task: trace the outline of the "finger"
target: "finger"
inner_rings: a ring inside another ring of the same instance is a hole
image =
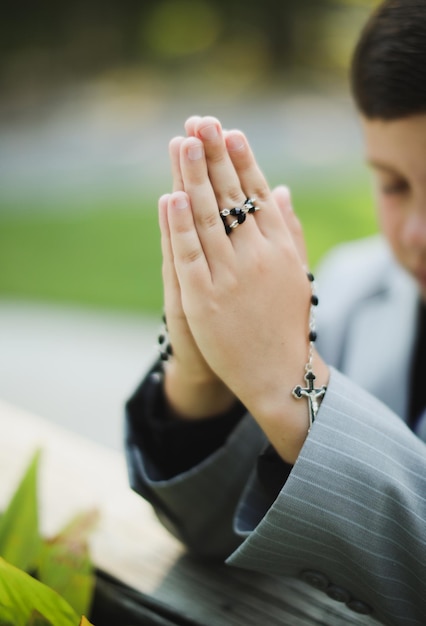
[[[196,126],[201,119],[201,116],[200,116],[195,115],[188,118],[185,123],[185,130],[187,134],[187,136],[195,136],[195,130]]]
[[[200,119],[197,124],[195,129],[196,135],[203,143],[209,177],[216,197],[217,203],[220,208],[230,208],[241,205],[244,201],[246,197],[241,188],[240,181],[228,153],[226,146],[224,137],[220,123],[215,117],[207,116]]]
[[[274,198],[270,190],[266,180],[256,162],[246,138],[242,132],[234,130],[235,131],[229,131],[226,137],[226,145],[229,155],[241,184],[241,186],[246,196],[255,198],[258,206],[263,210],[256,212],[255,217],[256,222],[260,230],[268,237],[282,236],[281,233],[283,225],[282,217]]]
[[[204,251],[212,272],[219,267],[223,272],[223,264],[230,261],[230,250],[233,246],[226,235],[222,219],[219,213],[216,197],[210,180],[203,145],[199,138],[191,137],[184,140],[181,145],[181,168],[185,191],[189,194],[195,226]]]
[[[159,198],[158,203],[158,212],[162,246],[161,250],[164,257],[169,251],[167,244],[170,235],[168,227],[167,214],[167,208],[170,194],[164,194]],[[163,249],[163,245],[166,247]]]
[[[164,304],[166,311],[172,311],[176,314],[182,309],[179,283],[175,269],[167,213],[170,194],[166,194],[160,197],[158,204],[160,229],[161,235],[161,249],[163,262],[162,265],[162,271],[164,290]]]
[[[167,210],[170,194],[165,194],[158,200],[159,221],[161,237],[161,249],[163,261],[163,275],[165,272],[167,279],[173,278],[174,270],[172,246],[171,248],[170,232],[168,222]]]
[[[185,295],[187,304],[191,306],[197,298],[199,292],[211,283],[211,274],[194,221],[188,194],[179,191],[172,194],[168,197],[167,213],[172,251],[177,276],[182,293],[182,304],[185,305]]]
[[[169,154],[171,162],[172,178],[172,187],[173,191],[180,191],[184,189],[181,171],[180,166],[180,146],[184,138],[179,136],[172,139],[169,144]]]
[[[281,185],[273,189],[272,193],[279,208],[289,231],[292,237],[302,263],[306,267],[308,267],[308,262],[307,251],[302,227],[301,223],[293,209],[291,197],[291,193],[288,187]]]

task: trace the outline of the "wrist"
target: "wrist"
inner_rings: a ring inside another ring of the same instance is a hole
[[[209,375],[197,372],[190,373],[183,370],[175,360],[171,360],[164,365],[164,393],[170,408],[177,418],[189,420],[205,419],[230,411],[236,400],[235,396],[223,382],[213,372]]]
[[[267,394],[260,398],[253,408],[248,407],[254,417],[279,455],[287,463],[294,464],[301,450],[308,435],[311,425],[309,404],[305,399],[301,401],[293,395],[293,388],[298,384],[305,387],[303,364],[300,368],[300,372],[296,371],[293,364],[292,369],[280,373],[280,380],[276,380],[274,388],[270,388]],[[315,387],[327,386],[329,378],[329,368],[315,351],[313,359],[314,369],[316,378]]]

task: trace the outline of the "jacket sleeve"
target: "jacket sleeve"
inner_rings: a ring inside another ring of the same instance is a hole
[[[240,546],[227,560],[228,564],[276,575],[301,577],[322,589],[329,595],[338,595],[354,610],[372,614],[387,624],[398,625],[425,624],[426,609],[426,446],[404,423],[385,406],[333,369],[328,390],[314,424],[296,463],[277,499],[268,509],[262,508],[262,492],[255,478],[249,482],[236,512],[235,527],[243,540]]]
[[[146,430],[143,424],[156,419],[161,420],[163,416],[153,414],[157,386],[152,378],[158,377],[158,372],[151,370],[136,393],[126,406],[126,456],[131,487],[152,504],[162,523],[192,551],[203,556],[224,559],[238,546],[242,539],[234,530],[233,521],[235,510],[242,491],[256,465],[258,456],[267,443],[262,432],[250,415],[246,412],[239,418],[222,445],[213,450],[197,464],[170,478],[165,477],[160,467],[150,455],[150,425]],[[202,438],[207,434],[204,427],[197,431]],[[191,427],[191,435],[196,446],[196,437]]]

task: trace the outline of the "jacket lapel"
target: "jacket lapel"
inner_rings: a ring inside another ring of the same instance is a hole
[[[383,290],[362,301],[352,313],[353,317],[349,326],[343,370],[347,375],[380,399],[405,420],[406,419],[409,384],[409,372],[412,349],[415,338],[418,291],[415,284],[405,271],[394,264]],[[367,345],[364,338],[368,338]]]

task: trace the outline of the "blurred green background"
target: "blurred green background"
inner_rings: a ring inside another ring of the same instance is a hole
[[[0,297],[41,300],[156,314],[162,308],[161,265],[156,209],[157,197],[171,188],[166,144],[173,135],[183,133],[183,121],[191,114],[216,114],[227,127],[238,127],[246,132],[270,184],[286,183],[291,187],[295,207],[304,225],[312,267],[333,244],[374,232],[376,227],[368,174],[363,164],[362,144],[355,112],[350,100],[347,73],[351,51],[362,24],[377,2],[373,0],[292,0],[253,2],[234,0],[123,0],[119,2],[75,0],[65,4],[46,0],[36,3],[6,2],[0,24],[0,89]]]

